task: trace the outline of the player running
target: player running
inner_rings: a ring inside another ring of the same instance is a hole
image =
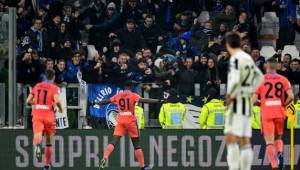
[[[155,99],[146,99],[142,98],[137,94],[130,91],[132,89],[132,85],[130,82],[126,82],[124,91],[117,94],[110,99],[97,102],[94,104],[98,104],[102,105],[112,103],[116,103],[118,109],[117,122],[116,126],[114,130],[114,134],[113,141],[104,149],[103,157],[100,162],[99,169],[102,170],[104,169],[106,162],[108,158],[113,151],[116,145],[119,141],[121,137],[125,135],[127,131],[129,136],[130,137],[135,150],[135,155],[139,163],[141,170],[147,170],[152,168],[145,166],[144,160],[144,156],[141,148],[139,144],[139,139],[140,135],[135,114],[135,106],[137,102],[148,103],[154,103],[161,102],[161,100]]]
[[[32,112],[33,133],[34,135],[33,141],[34,153],[35,157],[40,160],[42,155],[41,146],[43,133],[46,137],[46,146],[44,150],[44,166],[43,170],[51,170],[50,163],[52,152],[52,139],[56,132],[55,127],[55,120],[54,107],[57,106],[59,110],[59,112],[63,113],[63,111],[59,94],[60,89],[55,85],[53,84],[55,77],[55,70],[46,70],[45,75],[46,81],[36,84],[27,98],[26,102],[33,105]]]
[[[283,170],[284,166],[283,147],[283,142],[281,138],[283,134],[285,117],[285,108],[289,103],[293,101],[294,97],[289,81],[284,77],[276,73],[277,62],[273,57],[267,61],[266,66],[266,70],[267,72],[264,76],[264,81],[259,87],[257,91],[252,97],[255,103],[260,95],[261,103],[262,131],[266,144],[266,151],[271,164],[273,170]],[[285,91],[287,95],[287,99],[285,96]],[[278,163],[277,159],[279,160],[279,165]]]
[[[230,69],[228,75],[228,83],[226,99],[226,103],[228,109],[226,113],[225,124],[225,131],[224,129],[226,144],[227,142],[227,159],[229,170],[250,170],[253,158],[253,153],[250,141],[252,135],[251,118],[253,104],[252,103],[252,95],[263,80],[263,76],[260,70],[256,66],[254,62],[250,56],[246,53],[240,49],[240,36],[236,33],[228,33],[226,37],[226,45],[227,49],[231,56],[230,61]]]

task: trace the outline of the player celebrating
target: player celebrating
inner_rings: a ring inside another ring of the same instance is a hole
[[[52,139],[55,134],[55,118],[54,109],[55,105],[59,108],[59,112],[63,113],[62,107],[59,94],[59,88],[53,84],[55,78],[55,74],[54,70],[46,70],[45,74],[46,80],[45,82],[42,82],[35,85],[28,97],[26,102],[33,105],[32,114],[32,118],[34,138],[33,137],[34,154],[39,160],[42,154],[41,149],[42,135],[44,134],[46,137],[46,146],[44,150],[45,157],[44,162],[44,166],[43,170],[51,170],[50,163],[52,152]]]
[[[142,170],[147,170],[151,167],[145,166],[144,161],[144,156],[141,148],[139,144],[139,136],[140,136],[136,118],[135,113],[135,106],[137,102],[148,103],[155,103],[161,101],[157,99],[146,99],[142,98],[137,94],[130,91],[132,88],[132,82],[126,82],[125,87],[125,91],[121,92],[114,96],[109,100],[103,100],[95,103],[100,105],[112,103],[116,103],[118,109],[117,124],[114,130],[114,137],[112,142],[106,147],[104,151],[103,158],[101,159],[99,169],[102,170],[105,168],[106,161],[114,149],[116,144],[118,143],[121,137],[125,135],[126,132],[128,132],[135,150],[135,155],[137,159]]]
[[[225,131],[224,129],[226,144],[227,142],[227,159],[229,170],[250,170],[253,158],[253,152],[251,146],[250,139],[252,135],[251,120],[252,106],[253,108],[252,99],[252,95],[263,80],[263,76],[260,70],[256,66],[254,62],[250,56],[246,53],[240,49],[240,36],[236,33],[228,33],[226,37],[226,45],[227,49],[231,56],[230,61],[230,69],[228,75],[228,82],[227,93],[226,97],[227,109],[225,121]]]
[[[284,166],[283,147],[283,142],[281,138],[283,134],[285,117],[285,108],[289,103],[293,101],[294,97],[289,81],[284,77],[276,73],[277,62],[273,57],[267,61],[266,68],[267,73],[264,76],[264,81],[259,87],[257,91],[253,96],[254,103],[256,102],[259,95],[261,100],[262,133],[263,133],[266,144],[266,150],[269,159],[271,163],[272,169],[277,170],[283,170]],[[287,94],[287,99],[285,96],[285,91]],[[278,166],[277,157],[279,161],[279,165]]]

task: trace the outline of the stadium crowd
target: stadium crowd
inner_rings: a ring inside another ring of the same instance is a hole
[[[242,38],[242,48],[252,56],[259,68],[263,71],[265,57],[260,55],[260,42],[258,38],[258,31],[261,25],[263,12],[271,11],[275,12],[279,18],[279,35],[276,45],[277,53],[273,56],[279,59],[280,64],[279,73],[287,77],[292,84],[300,84],[300,61],[292,58],[290,54],[285,54],[281,59],[281,52],[284,46],[294,44],[295,34],[300,29],[296,22],[296,0],[264,0],[260,1],[244,0],[112,0],[38,0],[34,1],[16,0],[0,0],[0,11],[4,11],[8,7],[17,7],[17,83],[33,85],[45,79],[44,74],[45,70],[53,68],[56,72],[56,83],[61,86],[65,86],[71,83],[78,83],[77,72],[81,70],[84,80],[88,83],[104,83],[120,85],[127,80],[143,84],[142,88],[150,89],[149,83],[156,83],[162,86],[163,90],[176,89],[179,95],[194,95],[194,83],[200,83],[200,96],[204,96],[212,86],[219,90],[220,84],[226,84],[229,59],[229,55],[225,47],[225,34],[230,31],[239,32]]]
[[[22,0],[9,1],[1,0],[1,8],[8,6],[16,6],[18,11],[17,26],[18,48],[17,82],[32,85],[43,80],[45,70],[54,68],[56,72],[56,83],[62,85],[79,82],[76,75],[79,69],[83,74],[83,79],[90,83],[111,83],[119,85],[124,80],[131,80],[140,83],[148,83],[155,82],[162,85],[165,89],[176,88],[179,94],[190,95],[194,93],[193,83],[199,83],[204,96],[206,89],[212,86],[217,87],[221,84],[226,82],[229,56],[224,46],[224,39],[227,31],[241,32],[243,49],[250,54],[262,70],[265,58],[260,55],[257,28],[261,21],[261,10],[277,12],[280,20],[280,28],[279,37],[284,37],[277,42],[278,56],[283,46],[294,43],[295,35],[292,20],[296,20],[296,1],[291,0],[277,1],[267,1],[263,4],[257,4],[253,1],[223,0],[191,0],[187,1],[173,0],[126,0],[122,1],[114,0],[75,1],[49,0],[28,1]],[[300,78],[300,61],[292,58],[289,54],[285,54],[283,58],[280,73],[284,75],[294,84],[299,84]],[[203,11],[210,11],[210,16],[207,21],[198,15]],[[88,49],[89,44],[94,46],[98,52],[91,54]],[[286,7],[282,7],[285,2]]]

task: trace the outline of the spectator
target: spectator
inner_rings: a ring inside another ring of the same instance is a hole
[[[111,32],[110,37],[115,36],[116,36],[120,39],[122,46],[123,49],[128,49],[126,50],[130,51],[133,55],[137,49],[141,49],[145,47],[146,46],[143,35],[142,35],[140,31],[135,28],[135,21],[131,19],[129,19],[126,24],[126,28],[122,29],[116,33],[118,34],[116,35],[112,33]]]
[[[242,34],[241,37],[243,37],[247,35],[250,31],[250,26],[247,22],[247,16],[246,12],[241,12],[239,16],[239,18],[237,24],[233,27],[233,31],[236,32],[238,32]]]
[[[46,49],[47,39],[47,35],[42,29],[42,20],[38,18],[34,20],[33,25],[29,31],[29,36],[32,48],[36,50],[41,58],[43,55],[44,50]]]
[[[18,83],[34,85],[35,84],[40,81],[39,80],[41,71],[40,65],[38,61],[32,58],[32,49],[27,49],[29,50],[25,51],[20,62],[18,63],[17,72],[17,81]]]
[[[106,54],[107,57],[106,60],[109,65],[111,62],[116,62],[121,50],[121,43],[119,39],[115,38],[111,43],[110,48]],[[112,61],[113,60],[115,61]]]
[[[111,82],[119,85],[122,85],[122,82],[125,82],[129,69],[128,66],[128,61],[130,57],[127,53],[120,53],[118,57],[118,59],[114,64],[113,62],[112,78]]]
[[[47,80],[45,76],[46,69],[47,70],[53,70],[54,64],[53,60],[51,58],[47,58],[45,63],[45,67],[43,73],[41,73],[40,78],[41,81],[46,81]]]
[[[78,83],[77,76],[77,72],[81,70],[82,69],[81,66],[80,53],[77,52],[76,51],[72,57],[72,61],[67,61],[67,72],[66,77],[67,83]]]
[[[157,47],[158,43],[163,40],[163,36],[162,38],[160,27],[159,29],[158,25],[154,24],[153,17],[151,15],[147,15],[145,18],[144,22],[140,27],[140,29],[142,33],[144,38],[147,45],[151,50],[153,52],[155,52]]]
[[[48,26],[48,36],[49,36],[48,40],[50,43],[54,43],[53,42],[58,45],[59,45],[62,40],[58,39],[60,38],[60,33],[61,27],[60,29],[61,17],[57,14],[53,16],[52,19],[51,23]]]
[[[208,76],[208,68],[207,64],[208,58],[206,53],[203,53],[199,61],[195,63],[194,64],[193,66],[194,70],[198,72],[196,79],[196,83],[200,83],[200,94],[201,96],[205,96],[206,94],[206,88],[209,77]]]
[[[94,3],[93,3],[78,16],[78,20],[81,21],[82,21],[87,18],[88,18],[90,22],[88,23],[91,25],[101,24],[104,20],[106,12],[105,4],[100,0],[95,0]],[[100,47],[104,46],[103,41],[105,36],[103,32],[102,31],[90,30],[89,33],[89,42],[94,45],[96,45],[94,46],[101,49]]]
[[[217,38],[221,41],[221,45],[225,45],[225,41],[226,33],[227,29],[225,24],[223,22],[221,25],[220,23],[219,29],[215,34]]]
[[[234,14],[233,7],[231,5],[227,5],[224,10],[224,12],[220,13],[213,13],[216,14],[212,16],[214,16],[214,23],[216,28],[218,28],[221,23],[226,23],[227,25],[228,30],[232,30],[232,29],[234,26],[236,22],[236,18]]]
[[[73,51],[71,45],[72,45],[70,40],[66,39],[68,40],[65,40],[63,46],[60,50],[60,55],[59,53],[58,59],[64,59],[66,61],[70,61],[72,58]],[[55,45],[54,48],[56,47]],[[51,46],[52,48],[52,45]]]
[[[55,74],[55,83],[60,86],[65,86],[67,85],[66,78],[67,73],[66,69],[66,65],[65,60],[62,59],[58,60],[58,61],[55,67],[54,66]]]
[[[186,58],[185,61],[185,68],[180,70],[176,73],[176,81],[178,94],[183,95],[194,95],[194,85],[196,81],[197,72],[193,69],[193,59],[191,58]]]
[[[143,82],[150,82],[154,80],[154,76],[153,71],[149,68],[148,68],[145,60],[143,59],[139,59],[137,62],[137,66],[135,70],[132,70],[131,76],[129,76],[133,78],[129,78],[135,81],[136,82],[142,83]]]
[[[191,37],[191,41],[193,46],[196,46],[194,47],[203,51],[204,49],[208,47],[208,42],[211,38],[212,39],[213,32],[212,27],[212,23],[209,21],[208,21],[204,23],[204,27],[201,26],[200,23],[196,23],[192,28],[191,33],[192,31]]]
[[[291,22],[289,18],[291,18],[291,20],[296,20],[297,16],[296,12],[296,8],[295,1],[293,0],[277,0],[275,5],[279,8],[279,36],[277,40],[276,48],[279,49],[284,49],[282,48],[286,45],[292,45],[294,44],[295,36],[295,31],[293,27],[293,23]]]
[[[134,0],[126,0],[124,4],[122,15],[122,19],[123,23],[127,22],[129,19],[133,20],[138,23],[142,23],[143,21],[143,12],[142,7],[138,2],[140,1]]]
[[[283,60],[283,69],[282,67],[283,71],[290,71],[290,65],[292,60],[292,56],[290,54],[286,53],[285,55],[284,53]]]
[[[230,59],[228,52],[226,50],[222,50],[219,56],[218,55],[217,69],[219,77],[221,82],[219,83],[224,84],[228,83],[227,82],[227,76],[229,65],[229,57]]]
[[[159,58],[155,60],[154,74],[156,79],[155,79],[157,83],[162,84],[165,90],[170,88],[172,84],[171,83],[173,80],[173,76],[174,76],[176,72],[175,71],[171,69],[167,69],[166,65],[166,61],[160,58]]]
[[[109,69],[105,62],[104,62],[102,57],[98,54],[94,57],[94,60],[89,61],[88,60],[87,65],[83,71],[83,76],[84,80],[88,83],[102,83],[107,82],[107,81],[109,77]]]
[[[156,7],[158,12],[157,17],[157,22],[160,27],[161,28],[165,31],[169,32],[170,35],[170,32],[173,28],[173,24],[174,16],[173,18],[174,3],[173,1],[163,0],[161,1],[159,1],[159,5]]]
[[[153,59],[153,57],[154,59],[153,54],[150,48],[145,48],[142,52],[142,57],[145,59]]]
[[[300,82],[300,61],[297,59],[293,59],[290,65],[291,70],[290,71],[288,74],[288,76],[287,76],[291,84],[298,84],[299,86]]]
[[[180,14],[178,18],[176,19],[173,27],[175,32],[174,31],[175,35],[179,35],[185,32],[190,31],[191,27],[193,23],[192,19],[192,15],[190,11],[184,11],[184,12]]]
[[[217,69],[215,62],[212,58],[209,58],[208,61],[207,66],[208,64],[208,77],[207,86],[210,87],[214,86],[219,87],[219,86],[221,82],[219,78],[219,77]]]
[[[17,36],[19,40],[22,36],[26,35],[25,34],[30,28],[31,23],[29,21],[27,17],[27,14],[25,9],[20,7],[19,9],[18,7],[17,16],[18,14],[17,21]],[[0,5],[1,7],[1,3],[0,1]]]
[[[120,15],[118,11],[117,12],[115,3],[112,2],[108,4],[107,9],[106,16],[103,22],[99,24],[91,25],[86,25],[86,30],[91,30],[100,31],[104,32],[104,35],[108,35],[108,32],[114,32],[118,30],[121,27],[120,22]]]
[[[217,37],[213,37],[213,38],[209,40],[208,45],[208,46],[205,50],[208,54],[209,52],[209,55],[215,58],[216,60],[218,53],[219,55],[223,47],[221,44],[221,39],[220,39]]]
[[[180,38],[174,38],[167,42],[166,45],[169,48],[174,51],[175,54],[176,52],[177,57],[182,56],[184,58],[190,57],[191,58],[195,58],[193,57],[200,54],[200,50],[199,50],[192,45],[191,44],[189,41],[188,35],[187,34],[183,34]]]
[[[253,48],[251,52],[251,56],[256,64],[257,67],[261,69],[260,70],[263,72],[264,71],[264,67],[265,59],[264,57],[260,55],[260,53],[259,49],[255,48]]]

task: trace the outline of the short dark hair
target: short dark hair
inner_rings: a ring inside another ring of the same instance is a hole
[[[291,60],[292,58],[291,54],[287,53],[283,55],[286,56],[288,56]]]
[[[47,80],[52,80],[55,75],[55,71],[52,69],[47,70],[45,72],[45,76]]]
[[[298,64],[300,64],[300,60],[295,58],[295,59],[292,60],[292,62],[298,62]]]
[[[135,24],[135,21],[132,19],[128,19],[126,23],[127,24]]]
[[[275,59],[277,58],[272,57],[266,60],[268,61],[265,62],[272,64],[277,64],[279,62]]]
[[[150,14],[148,14],[144,17],[146,18],[144,19],[149,18],[153,19],[153,16]]]
[[[226,37],[226,41],[228,45],[232,48],[240,48],[241,44],[241,39],[238,33],[232,32],[228,32],[230,33],[227,33]]]
[[[57,63],[64,62],[65,64],[65,60],[63,59],[59,59]]]
[[[53,59],[49,58],[47,58],[46,60],[46,64],[48,62],[54,62]]]

